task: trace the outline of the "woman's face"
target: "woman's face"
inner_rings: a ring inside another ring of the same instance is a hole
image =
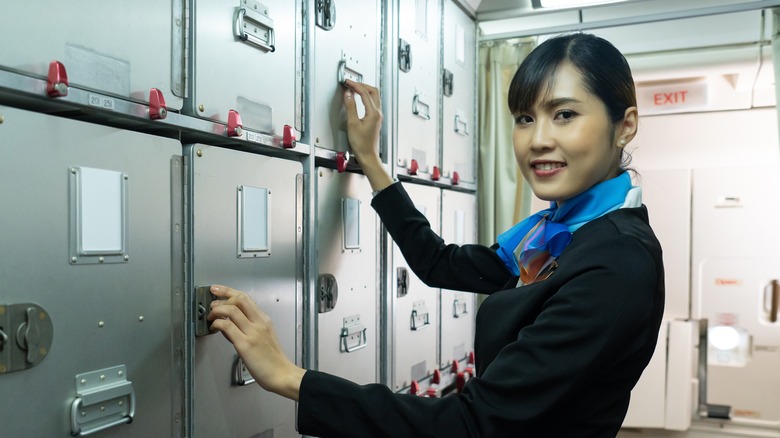
[[[577,70],[569,63],[565,62],[556,69],[555,81],[549,93],[540,93],[539,101],[525,113],[514,114],[515,122],[513,137],[515,155],[521,171],[536,196],[543,200],[560,202],[579,194],[596,184],[618,175],[622,147],[620,123],[614,127],[601,100],[586,89]]]

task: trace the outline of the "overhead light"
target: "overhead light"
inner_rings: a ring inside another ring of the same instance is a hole
[[[540,8],[553,9],[571,8],[578,7],[591,6],[605,4],[622,2],[627,0],[532,0],[533,7],[536,9]]]

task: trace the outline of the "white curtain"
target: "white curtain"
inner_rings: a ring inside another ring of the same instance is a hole
[[[514,154],[512,142],[512,135],[514,120],[508,108],[507,97],[510,83],[519,65],[536,45],[536,38],[526,38],[495,42],[486,42],[481,45],[479,51],[479,125],[478,220],[479,227],[478,239],[481,244],[490,245],[494,243],[497,235],[514,225],[524,216],[528,214],[530,198],[530,191],[519,173]]]

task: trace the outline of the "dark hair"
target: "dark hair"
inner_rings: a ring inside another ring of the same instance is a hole
[[[595,35],[580,33],[575,33],[550,38],[534,49],[522,63],[516,73],[511,83],[508,95],[509,109],[514,114],[527,110],[535,104],[543,87],[552,88],[557,68],[565,61],[569,62],[581,73],[585,87],[603,102],[613,123],[622,120],[626,109],[637,104],[634,83],[629,66],[625,58],[611,43]]]

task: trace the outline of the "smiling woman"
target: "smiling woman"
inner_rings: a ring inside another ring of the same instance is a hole
[[[377,88],[347,80],[344,100],[347,112],[349,144],[376,194],[372,204],[411,268],[428,286],[490,294],[478,311],[475,342],[476,376],[468,380],[459,394],[438,399],[396,394],[384,385],[359,385],[319,371],[300,369],[282,355],[269,318],[242,293],[221,287],[212,292],[227,299],[214,306],[210,318],[235,346],[245,365],[263,388],[298,401],[298,432],[321,437],[396,437],[615,436],[625,416],[631,391],[653,354],[664,305],[663,265],[660,246],[648,222],[647,211],[641,202],[641,191],[621,167],[621,150],[636,134],[637,116],[630,71],[621,54],[605,40],[590,35],[576,34],[550,39],[534,50],[518,69],[508,101],[517,121],[513,137],[517,162],[538,197],[556,202],[503,233],[495,246],[445,244],[414,205],[404,189],[385,172],[376,148],[382,121],[381,100]],[[367,105],[364,118],[358,118],[354,93]]]

